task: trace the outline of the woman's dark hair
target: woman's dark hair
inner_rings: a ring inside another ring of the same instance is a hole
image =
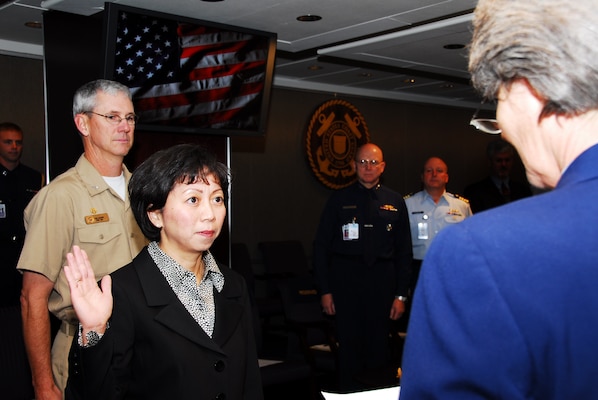
[[[226,199],[228,192],[230,173],[228,167],[217,160],[215,154],[200,145],[190,144],[181,144],[156,152],[135,169],[132,176],[128,187],[131,205],[135,218],[141,230],[149,240],[156,241],[160,240],[160,230],[150,220],[147,213],[151,211],[159,210],[163,208],[170,192],[177,183],[191,184],[201,180],[208,185],[207,176],[212,175],[222,188]]]

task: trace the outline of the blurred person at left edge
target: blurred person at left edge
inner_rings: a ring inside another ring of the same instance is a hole
[[[24,144],[24,135],[20,126],[11,122],[2,122],[0,126],[0,254],[2,255],[0,263],[0,307],[20,305],[20,295],[22,283],[22,275],[15,269],[23,245],[25,234],[25,229],[23,221],[23,213],[25,208],[34,196],[44,184],[44,175],[20,162]]]

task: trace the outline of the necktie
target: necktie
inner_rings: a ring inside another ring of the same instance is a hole
[[[501,185],[501,193],[506,202],[510,201],[510,190],[508,186],[507,186],[505,182],[502,182]]]

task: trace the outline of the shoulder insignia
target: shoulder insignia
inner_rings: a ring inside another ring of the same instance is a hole
[[[411,197],[416,193],[412,192],[408,194],[403,196],[404,201],[405,200]]]
[[[466,198],[458,194],[452,194],[453,197],[458,199],[466,203],[469,203],[469,200]]]

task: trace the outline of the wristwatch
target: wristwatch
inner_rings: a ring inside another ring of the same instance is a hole
[[[409,297],[403,296],[395,296],[395,299],[397,299],[403,302],[407,302],[408,298]]]
[[[83,345],[82,334],[82,328],[81,324],[79,324],[79,328],[78,343],[82,348],[86,348],[94,346],[98,344],[100,340],[104,335],[104,333],[99,333],[95,331],[90,331],[85,334],[86,342],[88,343],[84,344]],[[109,327],[109,324],[108,322],[106,329],[110,328]]]
[[[90,331],[85,334],[87,343],[84,347],[91,347],[97,345],[102,337],[103,337],[103,334],[99,334],[98,332],[94,331]]]

